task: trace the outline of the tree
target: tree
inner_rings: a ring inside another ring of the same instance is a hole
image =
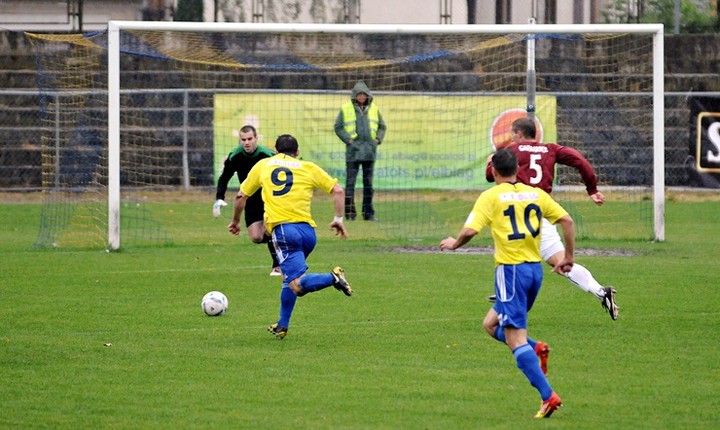
[[[711,7],[711,3],[706,0],[614,0],[608,4],[603,13],[605,21],[609,23],[626,23],[631,22],[654,23],[663,23],[668,30],[674,28],[675,20],[675,9],[676,1],[680,1],[680,20],[679,25],[681,33],[700,33],[711,32],[719,28],[720,19],[717,12]]]
[[[680,5],[680,33],[699,33],[712,32],[713,27],[717,24],[718,17],[713,15],[709,2],[700,2],[696,0],[681,0]],[[676,0],[649,0],[648,5],[648,12],[641,18],[641,22],[647,23],[658,22],[663,23],[666,28],[673,28],[675,20],[675,4]]]

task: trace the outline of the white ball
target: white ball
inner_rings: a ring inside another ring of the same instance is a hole
[[[221,292],[217,291],[211,291],[204,295],[201,302],[202,310],[209,316],[220,316],[224,314],[227,310],[228,306],[228,300],[226,296]]]

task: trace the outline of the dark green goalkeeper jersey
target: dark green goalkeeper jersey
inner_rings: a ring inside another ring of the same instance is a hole
[[[227,189],[228,183],[234,174],[238,174],[236,175],[241,184],[246,178],[252,167],[260,160],[275,155],[274,151],[260,145],[258,145],[255,151],[251,154],[246,153],[241,145],[230,153],[224,163],[223,170],[218,180],[216,195],[216,199],[220,199],[224,200]],[[259,192],[250,198],[257,196],[257,200],[262,204]],[[248,206],[251,200],[249,198]]]

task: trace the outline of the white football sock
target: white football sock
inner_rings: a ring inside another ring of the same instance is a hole
[[[594,278],[590,271],[583,266],[575,262],[571,270],[571,271],[565,274],[569,281],[584,291],[593,294],[601,300],[605,294],[603,288]]]

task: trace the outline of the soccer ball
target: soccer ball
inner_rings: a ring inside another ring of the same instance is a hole
[[[224,314],[227,310],[228,306],[228,300],[226,296],[221,292],[217,291],[211,291],[204,295],[201,302],[202,311],[203,310],[207,316],[220,316]]]

